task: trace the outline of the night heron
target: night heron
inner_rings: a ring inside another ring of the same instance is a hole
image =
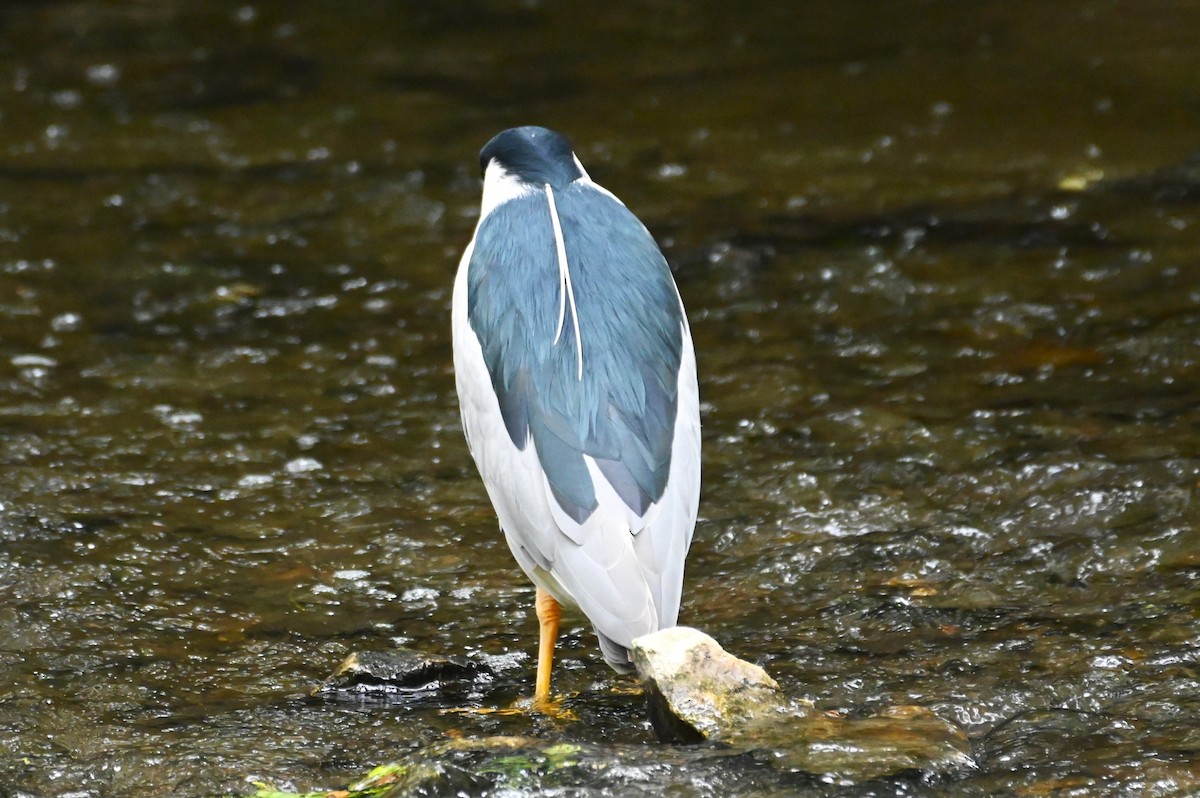
[[[619,673],[631,670],[629,647],[635,637],[677,624],[686,556],[696,521],[700,482],[700,422],[695,359],[688,321],[668,265],[648,230],[616,196],[591,180],[563,134],[531,125],[499,132],[480,152],[483,188],[480,218],[456,274],[452,316],[455,375],[465,436],[511,551],[536,588],[536,611],[540,628],[535,705],[547,703],[560,605],[578,607],[594,626],[605,661]]]

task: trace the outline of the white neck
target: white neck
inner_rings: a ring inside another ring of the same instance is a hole
[[[479,221],[481,222],[498,206],[508,201],[536,192],[539,188],[527,184],[505,170],[496,160],[492,160],[485,170],[484,181]]]

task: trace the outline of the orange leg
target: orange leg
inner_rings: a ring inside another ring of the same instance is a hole
[[[552,596],[539,587],[536,591],[535,607],[539,625],[539,651],[534,702],[535,708],[550,705],[550,687],[554,650],[557,639],[560,615],[560,605]]]

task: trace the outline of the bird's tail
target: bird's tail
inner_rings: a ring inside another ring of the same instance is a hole
[[[599,629],[595,629],[603,657],[607,664],[617,672],[623,674],[631,673],[633,669],[630,651],[627,647],[604,635]]]

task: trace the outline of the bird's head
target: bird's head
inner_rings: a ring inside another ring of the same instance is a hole
[[[493,137],[480,151],[481,174],[486,181],[489,170],[498,169],[517,180],[539,189],[547,184],[558,191],[586,174],[573,152],[569,141],[564,135],[546,128],[534,126],[524,126],[505,130]]]
[[[577,180],[589,177],[572,150],[569,140],[561,134],[546,128],[534,126],[525,126],[505,130],[493,137],[480,151],[480,167],[484,183],[481,219],[489,211],[509,199],[544,190],[547,185],[559,192]]]

